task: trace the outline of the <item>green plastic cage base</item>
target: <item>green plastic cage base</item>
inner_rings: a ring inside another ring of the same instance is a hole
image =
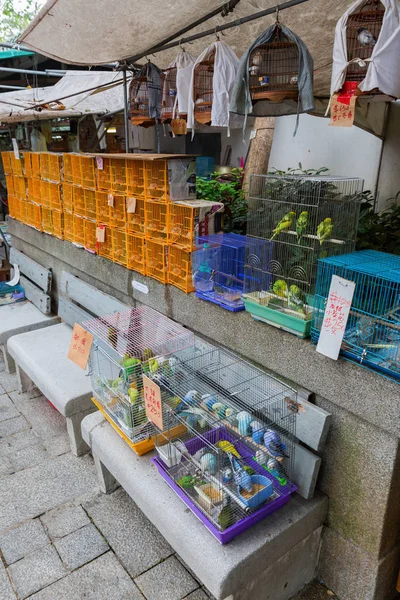
[[[301,338],[306,338],[310,336],[310,334],[312,319],[300,319],[282,312],[272,309],[267,306],[256,303],[243,296],[243,300],[245,305],[246,311],[250,313],[253,318],[293,334]]]

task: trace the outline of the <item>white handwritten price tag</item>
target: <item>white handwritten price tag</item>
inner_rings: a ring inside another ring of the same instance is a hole
[[[325,312],[318,343],[316,348],[318,352],[327,356],[332,359],[337,360],[345,331],[349,315],[355,288],[355,283],[337,276],[333,275],[326,305]]]

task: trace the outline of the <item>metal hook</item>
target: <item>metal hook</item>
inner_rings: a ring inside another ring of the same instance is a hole
[[[180,49],[182,52],[186,52],[184,47],[182,45],[182,38],[179,42],[179,45]]]
[[[149,63],[151,62],[149,57],[146,55],[145,58]]]
[[[279,24],[279,7],[277,4],[276,9],[276,24]]]
[[[216,40],[216,41],[220,41],[220,38],[218,34],[217,33],[217,25],[215,28],[214,34],[215,32]]]

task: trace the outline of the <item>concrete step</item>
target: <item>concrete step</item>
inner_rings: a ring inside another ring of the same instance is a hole
[[[151,462],[152,453],[139,457],[128,446],[105,419],[101,413],[97,412],[87,416],[82,422],[82,435],[87,444],[91,447],[103,491],[112,491],[119,483],[209,591],[219,600],[287,600],[313,578],[318,558],[322,525],[327,511],[327,498],[319,494],[309,501],[295,494],[288,504],[225,546],[220,545],[166,484]]]

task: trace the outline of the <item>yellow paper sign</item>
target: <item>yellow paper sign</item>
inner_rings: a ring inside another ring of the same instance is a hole
[[[350,127],[353,125],[355,116],[355,105],[357,97],[355,95],[348,97],[336,94],[331,97],[331,103],[330,114],[331,116],[329,125],[337,127]]]
[[[68,355],[68,358],[84,370],[86,369],[93,340],[93,335],[87,331],[76,322],[73,329]]]
[[[144,397],[146,414],[150,421],[152,421],[161,432],[163,429],[162,400],[160,387],[145,375],[141,376],[143,378]]]

